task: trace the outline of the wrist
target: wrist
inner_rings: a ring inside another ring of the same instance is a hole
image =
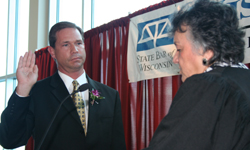
[[[27,85],[17,85],[16,90],[17,95],[22,96],[20,97],[25,97],[29,96],[30,91],[32,87],[33,86]]]

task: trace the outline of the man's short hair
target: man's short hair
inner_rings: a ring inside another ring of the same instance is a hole
[[[52,27],[49,33],[49,43],[51,47],[55,48],[55,44],[57,39],[56,38],[56,33],[61,30],[67,28],[73,28],[77,29],[80,33],[82,37],[82,40],[84,40],[83,32],[81,28],[77,26],[73,23],[64,21],[65,22],[59,22],[52,26]]]

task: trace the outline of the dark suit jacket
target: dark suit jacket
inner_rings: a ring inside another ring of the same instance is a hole
[[[121,105],[119,95],[117,91],[105,85],[95,81],[87,77],[88,82],[91,86],[90,92],[93,88],[98,90],[105,99],[99,100],[99,104],[89,105],[89,114],[87,136],[85,137],[83,129],[75,107],[70,96],[63,104],[40,149],[47,150],[120,150],[125,149],[125,142],[121,111]],[[10,148],[14,148],[18,146],[25,145],[32,134],[35,141],[35,149],[38,147],[52,118],[61,102],[69,93],[57,72],[54,75],[43,80],[37,82],[32,89],[29,97],[23,98],[18,97],[14,92],[11,97],[5,110],[2,115],[2,122],[0,128],[0,143],[3,147]]]
[[[182,84],[174,99],[169,112],[163,119],[156,130],[152,139],[149,145],[150,146],[144,150],[250,150],[250,70],[238,68],[224,67],[224,68],[219,67],[209,72],[191,76]]]

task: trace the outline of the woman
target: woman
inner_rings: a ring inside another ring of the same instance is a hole
[[[250,150],[250,71],[242,62],[244,58],[244,32],[239,29],[237,15],[234,9],[229,6],[216,2],[210,2],[206,0],[201,0],[196,2],[192,8],[188,10],[182,8],[174,17],[172,22],[174,39],[177,51],[173,59],[174,63],[179,64],[183,83],[175,97],[168,115],[164,117],[157,129],[147,149],[157,150],[161,149],[168,150]]]

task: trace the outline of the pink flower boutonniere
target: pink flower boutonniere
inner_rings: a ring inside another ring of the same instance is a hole
[[[92,107],[94,103],[98,104],[100,103],[96,101],[98,100],[103,99],[105,99],[105,97],[100,96],[100,92],[97,91],[99,90],[92,89],[92,91],[90,93],[90,98],[93,100],[91,101]]]

